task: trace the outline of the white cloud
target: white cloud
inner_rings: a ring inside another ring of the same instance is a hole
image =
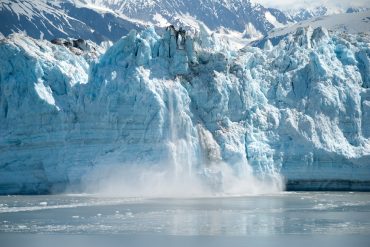
[[[330,8],[337,8],[360,7],[370,7],[370,0],[251,0],[254,2],[262,4],[264,6],[268,7],[272,7],[284,9],[309,8],[312,8],[318,6],[323,5]]]

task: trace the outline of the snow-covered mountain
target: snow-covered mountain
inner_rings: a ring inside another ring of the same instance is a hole
[[[365,11],[363,12],[356,12],[333,15],[320,17],[301,22],[293,25],[270,31],[268,37],[274,38],[272,37],[282,36],[286,35],[290,33],[294,33],[298,28],[302,27],[306,27],[310,26],[314,28],[319,27],[324,27],[329,30],[334,32],[338,32],[354,34],[363,33],[370,33],[370,11]]]
[[[123,1],[101,0],[84,0],[86,1],[115,10],[128,16],[140,19],[149,22],[161,24],[162,23],[169,23],[187,26],[192,23],[188,23],[189,16],[203,22],[206,25],[212,30],[216,30],[221,27],[227,28],[235,31],[244,32],[247,24],[254,25],[254,28],[263,34],[275,27],[282,25],[287,24],[287,20],[281,11],[274,9],[268,9],[259,4],[252,3],[248,0],[149,0],[131,0]]]
[[[269,40],[274,45],[278,44],[280,40],[287,36],[295,33],[297,29],[301,28],[305,28],[312,27],[312,28],[323,27],[331,32],[337,33],[360,34],[366,33],[369,34],[370,32],[370,10],[366,10],[368,11],[355,12],[332,15],[319,17],[305,21],[304,21],[284,27],[271,30],[264,38],[255,41],[251,43],[251,45],[263,47],[265,43]]]
[[[327,7],[323,6],[317,6],[310,9],[311,8],[306,8],[292,9],[284,11],[284,12],[288,17],[290,21],[294,23],[311,19],[317,17],[318,17],[335,14],[343,13],[345,11],[341,9],[336,9],[333,11],[329,11]]]
[[[244,45],[249,41],[263,37],[271,30],[312,18],[330,14],[346,12],[345,9],[331,9],[324,6],[293,10],[286,10],[282,11],[274,8],[268,8],[248,0],[133,0],[118,1],[112,0],[5,0],[0,2],[0,33],[7,35],[14,32],[24,31],[30,36],[36,38],[43,37],[47,39],[70,37],[88,39],[98,43],[104,40],[116,41],[132,29],[140,30],[146,26],[153,25],[159,30],[172,25],[198,32],[198,22],[202,22],[207,28],[228,40],[240,40],[235,43],[237,48]],[[365,10],[365,8],[354,7],[347,10],[349,12],[355,12]]]
[[[55,1],[45,0],[5,0],[0,3],[0,32],[6,35],[18,31],[24,31],[32,37],[37,38],[42,36],[47,39],[72,37],[77,38],[90,39],[96,42],[109,39],[115,41],[132,29],[139,29],[143,26],[152,25],[159,27],[166,27],[172,24],[178,27],[182,26],[190,30],[198,28],[198,21],[202,22],[213,31],[220,30],[227,30],[233,32],[239,32],[240,37],[244,36],[249,39],[263,35],[273,28],[287,24],[289,20],[282,11],[271,8],[265,8],[261,5],[252,3],[248,0],[187,0],[183,1],[177,0],[131,0],[122,1],[102,0],[59,0]]]
[[[108,9],[91,5],[87,5],[79,1],[64,0],[53,1],[45,0],[5,0],[0,2],[0,32],[4,35],[8,35],[11,33],[20,31],[25,32],[30,36],[36,38],[44,38],[50,40],[56,38],[66,38],[70,37],[77,38],[89,39],[99,43],[105,40],[117,41],[121,37],[126,34],[132,29],[141,30],[144,25],[138,21],[126,17],[118,14]]]
[[[370,1],[368,0],[355,1],[347,0],[337,1],[333,0],[329,0],[293,1],[282,1],[260,0],[251,0],[254,2],[259,3],[267,7],[272,7],[276,8],[280,10],[285,14],[289,21],[295,23],[318,17],[336,14],[350,13],[359,12],[370,10]]]
[[[213,192],[230,193],[255,193],[281,187],[281,174],[292,188],[369,189],[370,174],[370,39],[368,35],[331,33],[322,28],[300,28],[291,36],[286,37],[276,46],[266,45],[264,50],[250,46],[238,52],[228,50],[225,44],[199,27],[200,32],[194,38],[170,28],[160,37],[152,27],[142,32],[132,31],[107,50],[72,40],[69,46],[54,44],[45,40],[36,40],[21,34],[13,35],[0,41],[0,168],[0,193],[42,193],[80,183],[92,171],[106,183],[108,174],[115,175],[118,181],[127,173],[131,180],[142,181],[149,189],[165,182],[180,181],[185,191],[196,184]],[[145,168],[146,176],[127,172],[132,164]],[[160,170],[156,176],[147,176],[150,169]],[[166,185],[167,190],[175,187]]]

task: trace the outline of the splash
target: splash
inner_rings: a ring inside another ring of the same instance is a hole
[[[117,163],[103,164],[94,168],[83,180],[85,192],[108,196],[133,197],[201,197],[224,196],[240,196],[281,192],[283,184],[280,175],[271,167],[265,170],[262,176],[257,176],[246,159],[236,164],[229,164],[223,160],[219,144],[214,139],[212,133],[205,128],[199,123],[194,125],[188,110],[188,102],[181,97],[178,86],[180,82],[174,82],[168,89],[166,96],[167,135],[164,136],[164,143],[167,147],[168,156],[159,162],[151,163]]]
[[[283,184],[280,176],[272,176],[267,179],[254,176],[253,173],[247,173],[243,175],[236,174],[234,170],[227,163],[219,163],[200,169],[196,172],[188,173],[188,171],[182,171],[171,169],[166,169],[167,165],[155,164],[118,164],[107,166],[102,166],[94,170],[86,176],[83,183],[85,192],[91,194],[96,194],[101,196],[116,197],[173,197],[177,198],[198,197],[231,196],[243,196],[265,194],[273,194],[281,191]]]

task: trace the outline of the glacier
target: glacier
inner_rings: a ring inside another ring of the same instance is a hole
[[[199,34],[192,36],[169,27],[160,37],[151,26],[140,32],[133,30],[113,45],[99,46],[91,42],[79,49],[53,44],[46,40],[37,40],[20,33],[0,39],[0,194],[23,194],[60,192],[68,188],[78,188],[82,185],[109,187],[118,187],[107,180],[118,181],[118,185],[125,186],[125,181],[140,181],[148,193],[161,182],[177,180],[181,186],[173,193],[181,193],[195,186],[214,193],[249,193],[270,192],[283,189],[347,189],[368,190],[370,186],[370,41],[368,34],[329,33],[325,28],[301,27],[274,46],[267,41],[263,49],[256,47],[246,47],[238,51],[232,50],[201,26]],[[163,184],[170,190],[174,186],[171,182]]]

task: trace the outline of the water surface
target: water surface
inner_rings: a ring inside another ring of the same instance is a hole
[[[329,239],[338,241],[337,246],[347,246],[355,240],[362,240],[366,243],[370,243],[370,193],[336,192],[325,193],[321,192],[289,192],[272,195],[236,197],[192,198],[121,198],[97,197],[85,195],[22,196],[10,196],[0,197],[0,238],[5,243],[20,243],[21,239],[33,242],[41,239],[47,242],[54,238],[67,239],[81,239],[85,236],[111,236],[110,240],[120,238],[120,244],[130,243],[132,247],[140,240],[140,246],[157,245],[177,245],[196,241],[190,245],[203,245],[214,241],[213,246],[231,244],[223,241],[234,241],[233,245],[244,244],[261,240],[277,241],[288,238],[292,239],[298,236],[315,239]],[[203,238],[204,243],[200,244]]]

